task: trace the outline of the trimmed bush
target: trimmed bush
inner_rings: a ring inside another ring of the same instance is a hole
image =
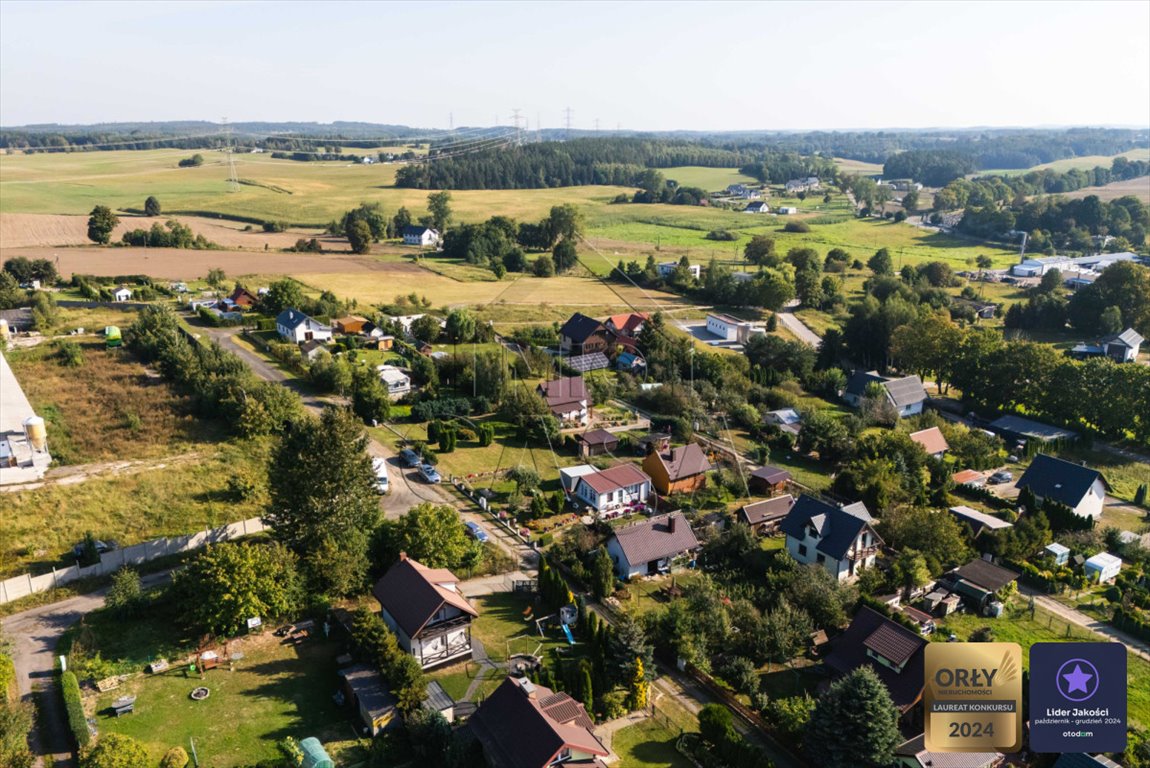
[[[65,671],[60,676],[61,693],[63,697],[69,727],[79,747],[86,747],[90,742],[90,736],[81,700],[79,683],[74,673],[70,671]]]

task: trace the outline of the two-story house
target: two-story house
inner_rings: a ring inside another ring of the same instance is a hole
[[[422,667],[426,669],[461,659],[470,659],[472,654],[471,623],[478,613],[458,590],[459,579],[449,570],[429,568],[401,553],[400,558],[375,585],[373,593],[380,604],[382,619],[396,635],[401,648],[415,657]]]
[[[658,493],[665,496],[672,493],[687,493],[704,488],[706,483],[706,473],[713,468],[705,452],[694,442],[683,446],[670,448],[664,451],[652,450],[644,459],[642,463],[643,470],[651,479],[653,486]]]
[[[583,705],[565,693],[552,691],[525,678],[508,677],[482,703],[471,717],[467,725],[481,746],[488,764],[493,768],[548,768],[564,765],[606,768],[603,759],[611,753],[593,733],[593,725]]]
[[[280,337],[286,340],[297,344],[306,341],[330,341],[332,337],[332,328],[317,321],[297,309],[287,307],[276,316],[276,328]]]
[[[542,382],[536,390],[545,400],[552,414],[562,423],[575,423],[585,427],[589,422],[590,418],[589,400],[583,376],[572,376]]]
[[[888,690],[892,702],[902,715],[907,716],[921,699],[924,689],[924,649],[929,642],[919,634],[863,605],[857,612],[847,630],[835,638],[825,659],[826,665],[836,678],[846,675],[861,667],[868,666],[873,670]]]
[[[896,411],[899,417],[906,417],[922,413],[927,397],[925,389],[919,376],[915,375],[898,378],[890,378],[882,376],[874,371],[857,371],[849,378],[842,398],[853,407],[860,407],[865,399],[869,385],[873,383],[879,384],[887,398]]]
[[[440,240],[440,236],[437,230],[425,226],[413,225],[409,225],[404,227],[401,233],[404,244],[416,246],[427,247],[438,245]]]
[[[633,463],[623,463],[604,470],[600,470],[579,476],[575,484],[574,497],[587,505],[600,517],[622,512],[627,509],[645,505],[651,490],[651,479]]]
[[[599,352],[606,353],[609,349],[612,341],[610,333],[602,322],[577,312],[564,323],[560,330],[560,349],[563,354],[576,355],[581,355]]]
[[[786,536],[786,550],[800,563],[815,563],[823,567],[838,580],[854,580],[862,569],[872,567],[882,542],[872,524],[873,519],[862,502],[840,507],[819,500],[803,493],[783,520],[780,527]]]
[[[1045,454],[1038,453],[1016,484],[1019,489],[1027,488],[1033,493],[1040,504],[1047,498],[1067,506],[1079,516],[1098,519],[1102,514],[1108,483],[1097,470]]]

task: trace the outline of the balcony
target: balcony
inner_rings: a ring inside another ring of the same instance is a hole
[[[878,553],[879,548],[876,544],[872,546],[854,549],[846,554],[846,559],[854,561],[864,560]]]
[[[434,637],[451,631],[457,628],[470,625],[472,617],[467,614],[462,614],[442,621],[427,624],[420,632],[418,636],[422,638]]]

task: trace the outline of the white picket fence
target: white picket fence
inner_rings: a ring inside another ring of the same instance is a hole
[[[100,563],[82,568],[76,565],[39,575],[23,574],[0,582],[0,604],[5,603],[84,578],[111,574],[125,565],[138,565],[156,558],[191,551],[213,543],[222,542],[263,531],[266,527],[260,518],[252,518],[216,528],[176,537],[156,539],[103,554]]]

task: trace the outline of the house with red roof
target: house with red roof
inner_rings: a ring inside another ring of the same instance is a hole
[[[586,504],[599,516],[614,516],[633,509],[640,509],[644,507],[651,492],[651,479],[633,463],[623,463],[604,470],[600,470],[579,476],[573,494],[576,499]]]
[[[526,679],[509,677],[482,703],[471,717],[467,726],[481,746],[488,764],[493,768],[547,768],[560,765],[585,766],[589,768],[605,768],[604,759],[611,753],[593,733],[593,725],[583,705],[562,692],[557,692]]]
[[[400,558],[375,585],[373,593],[380,604],[382,619],[396,635],[401,648],[413,655],[424,669],[463,659],[470,659],[472,654],[471,623],[478,613],[458,590],[459,579],[450,570],[429,568],[401,553]]]

